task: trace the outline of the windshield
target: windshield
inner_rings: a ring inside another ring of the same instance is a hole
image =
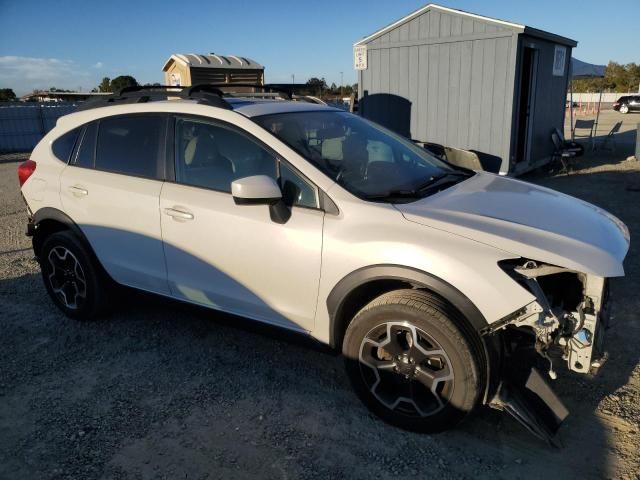
[[[376,200],[413,199],[430,193],[427,187],[437,184],[441,187],[445,184],[450,185],[464,179],[470,175],[441,161],[422,148],[382,127],[350,113],[331,111],[314,111],[276,114],[253,118],[256,122],[287,144],[342,186],[360,198]]]

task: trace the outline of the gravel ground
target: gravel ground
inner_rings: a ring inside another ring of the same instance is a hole
[[[609,362],[596,379],[564,372],[553,385],[572,412],[559,433],[564,447],[555,451],[531,436],[508,416],[483,408],[454,431],[432,436],[411,434],[390,427],[371,417],[350,390],[340,359],[306,339],[268,328],[257,328],[244,320],[129,291],[118,302],[115,314],[101,322],[80,324],[62,317],[48,299],[23,229],[27,217],[19,194],[15,172],[20,156],[1,156],[0,167],[0,478],[306,478],[545,478],[639,478],[640,367],[639,362],[640,329],[636,318],[639,309],[640,257],[636,240],[626,262],[627,278],[612,281],[614,326],[608,331]],[[640,168],[635,160],[620,161],[621,154],[583,161],[572,176],[529,175],[528,179],[580,197],[606,208],[624,220],[635,238],[640,232],[638,208]]]

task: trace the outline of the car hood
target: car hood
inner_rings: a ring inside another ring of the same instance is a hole
[[[477,173],[472,177],[434,195],[409,203],[395,205],[407,220],[462,236],[500,249],[512,254],[582,272],[607,277],[624,275],[623,262],[629,247],[629,233],[627,227],[617,218],[594,205],[555,191],[518,180],[486,173]]]

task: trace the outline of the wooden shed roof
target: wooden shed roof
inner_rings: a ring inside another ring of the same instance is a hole
[[[163,72],[167,70],[174,61],[190,67],[202,68],[225,69],[231,69],[236,70],[240,69],[257,70],[264,70],[264,67],[257,62],[244,56],[228,55],[222,55],[211,53],[205,55],[201,54],[189,53],[191,54],[173,54],[165,63],[163,67]]]

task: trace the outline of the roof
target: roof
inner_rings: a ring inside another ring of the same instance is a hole
[[[341,112],[342,110],[324,105],[315,103],[280,100],[249,99],[237,97],[225,97],[225,99],[231,106],[233,110],[248,117],[254,117],[273,114],[313,111],[336,111]]]
[[[573,47],[577,45],[577,41],[548,32],[530,27],[523,24],[497,19],[476,14],[457,9],[454,9],[431,3],[388,25],[355,43],[354,46],[363,45],[384,34],[404,24],[430,10],[434,10],[450,14],[462,16],[502,26],[513,30],[514,32],[527,34],[536,37]]]
[[[210,53],[205,55],[192,53],[188,54],[173,54],[165,63],[162,71],[166,71],[172,62],[176,62],[190,67],[203,68],[226,69],[235,69],[264,70],[264,67],[255,61],[246,57],[233,55],[219,55],[214,53]]]

